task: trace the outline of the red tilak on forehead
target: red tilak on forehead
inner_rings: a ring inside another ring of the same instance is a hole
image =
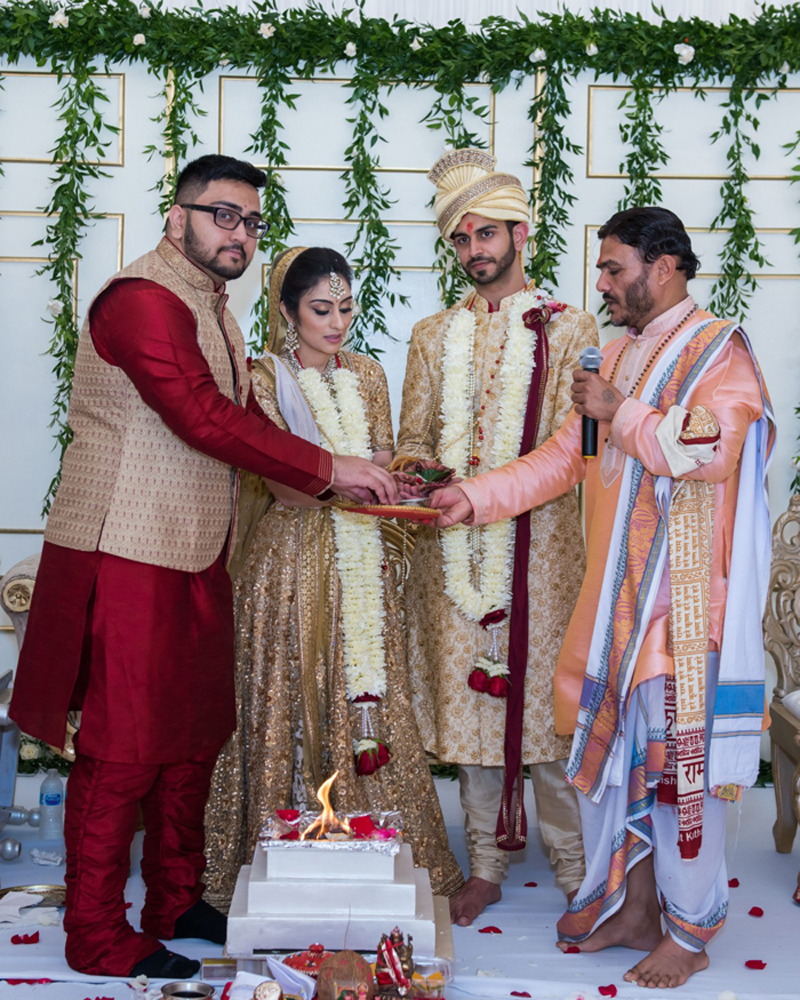
[[[474,224],[470,222],[467,222],[466,225],[467,233],[470,234],[472,233],[474,228]]]

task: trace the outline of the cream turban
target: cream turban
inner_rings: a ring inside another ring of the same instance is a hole
[[[529,222],[530,218],[528,196],[519,179],[513,175],[495,172],[496,158],[484,150],[468,148],[448,152],[439,159],[428,174],[429,180],[437,186],[434,206],[440,231],[445,238],[450,237],[465,214],[472,213],[494,220],[503,221]]]

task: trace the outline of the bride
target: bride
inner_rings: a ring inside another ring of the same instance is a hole
[[[250,863],[260,827],[276,809],[317,807],[315,790],[338,769],[332,797],[338,812],[363,813],[399,809],[416,864],[429,868],[434,893],[450,895],[462,885],[462,874],[448,846],[444,823],[413,715],[399,600],[393,574],[387,566],[379,518],[347,513],[271,482],[268,506],[254,531],[235,582],[237,729],[221,753],[215,769],[206,815],[207,845],[206,898],[226,909],[241,865]],[[392,459],[393,440],[388,392],[383,368],[373,359],[343,350],[354,307],[351,270],[341,254],[326,248],[293,248],[275,257],[269,281],[270,353],[253,364],[252,383],[259,405],[276,424],[340,454],[360,455],[386,467]]]

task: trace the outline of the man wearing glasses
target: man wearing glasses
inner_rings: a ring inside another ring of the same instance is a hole
[[[224,943],[226,918],[202,900],[204,808],[215,757],[235,727],[232,594],[225,563],[235,532],[239,467],[326,500],[334,492],[395,503],[398,495],[388,472],[361,458],[333,455],[275,427],[256,404],[250,387],[243,335],[226,305],[225,282],[243,274],[269,224],[261,219],[259,191],[266,175],[248,163],[221,156],[204,156],[183,169],[160,245],[110,279],[90,306],[79,341],[69,415],[73,439],[64,456],[61,482],[49,518],[28,630],[17,673],[11,714],[23,731],[63,747],[68,709],[83,709],[64,822],[67,857],[66,956],[71,967],[86,974],[187,978],[200,964],[166,950],[160,940],[194,936]],[[123,895],[140,805],[146,831],[142,867],[147,892],[138,933],[127,922]]]

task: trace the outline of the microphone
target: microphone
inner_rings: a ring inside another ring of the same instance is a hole
[[[582,433],[581,437],[582,447],[582,457],[587,458],[597,457],[597,434],[598,424],[596,419],[582,415]],[[602,354],[599,348],[592,346],[585,349],[580,356],[580,364],[582,369],[590,372],[599,373],[600,366],[602,361]]]

